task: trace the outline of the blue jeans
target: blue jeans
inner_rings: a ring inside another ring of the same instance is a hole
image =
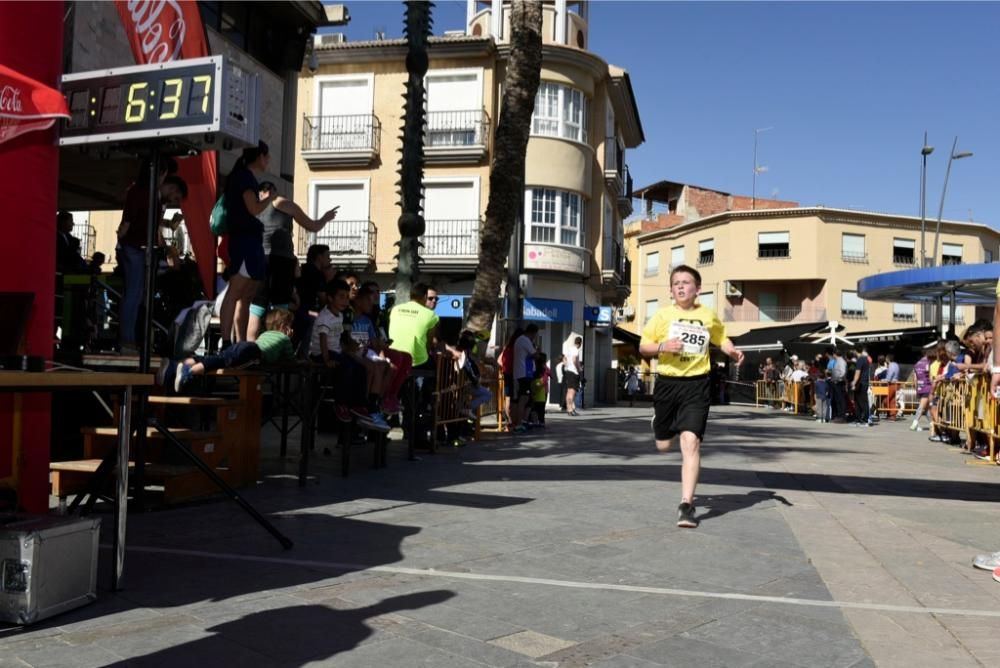
[[[204,365],[206,373],[220,369],[237,367],[246,365],[260,360],[261,356],[259,347],[253,342],[238,342],[226,348],[216,355],[194,356],[194,359]]]
[[[143,300],[145,265],[145,253],[143,249],[122,243],[118,250],[118,258],[123,270],[123,294],[120,306],[119,321],[120,328],[119,341],[122,345],[136,345],[136,330],[139,308]]]

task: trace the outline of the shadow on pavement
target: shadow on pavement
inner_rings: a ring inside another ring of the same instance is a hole
[[[699,495],[696,502],[699,507],[708,508],[708,512],[698,516],[701,521],[719,517],[728,513],[747,509],[759,504],[771,501],[777,501],[786,506],[794,505],[783,497],[770,490],[755,490],[744,494],[727,494]]]
[[[439,604],[456,596],[452,591],[437,590],[392,597],[373,605],[352,609],[333,609],[324,605],[303,605],[252,613],[242,618],[207,628],[213,635],[177,645],[142,656],[129,658],[110,665],[117,668],[134,667],[201,665],[229,665],[262,666],[261,655],[271,658],[282,666],[300,666],[313,661],[321,661],[353,649],[374,633],[374,629],[366,621],[383,615]]]

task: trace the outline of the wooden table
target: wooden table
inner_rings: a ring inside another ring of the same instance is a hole
[[[124,394],[118,422],[118,467],[116,490],[115,528],[113,537],[115,562],[112,572],[112,590],[118,590],[124,563],[128,482],[128,464],[131,411],[133,388],[137,386],[150,386],[154,384],[154,376],[150,374],[82,371],[56,371],[40,372],[0,371],[0,392],[15,392],[14,412],[15,434],[19,431],[20,417],[19,412],[20,402],[17,395],[25,393],[45,393],[74,390],[119,389]]]

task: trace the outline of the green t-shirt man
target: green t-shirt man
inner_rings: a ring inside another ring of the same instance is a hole
[[[435,312],[416,301],[410,301],[393,307],[390,314],[389,331],[389,338],[392,342],[389,348],[411,355],[413,366],[418,366],[426,362],[429,357],[427,342],[429,332],[436,327],[440,319]]]

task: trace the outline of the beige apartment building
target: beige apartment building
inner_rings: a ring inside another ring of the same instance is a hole
[[[587,393],[601,392],[599,370],[610,367],[612,311],[629,295],[622,220],[632,213],[631,181],[625,162],[625,150],[638,146],[645,139],[628,73],[587,50],[589,42],[588,2],[544,2],[543,62],[527,154],[524,211],[525,318],[540,324],[543,351],[556,356],[569,332],[583,333],[587,376],[594,380]],[[330,245],[335,265],[354,268],[388,288],[392,287],[400,211],[397,189],[406,70],[406,43],[403,39],[348,42],[339,34],[317,37],[310,67],[301,73],[298,86],[299,127],[294,198],[314,215],[339,205],[337,220],[318,234],[303,233],[298,241],[301,255],[312,242]],[[479,254],[479,233],[489,197],[489,173],[505,68],[509,55],[509,2],[468,0],[466,29],[430,38],[426,107],[423,271],[444,296],[438,310],[449,326],[460,326],[465,298],[470,295]]]
[[[786,208],[728,210],[688,219],[671,210],[672,221],[643,220],[629,225],[628,241],[634,245],[632,293],[621,314],[625,320],[619,325],[637,333],[657,308],[669,300],[668,280],[671,267],[684,263],[697,268],[702,276],[701,301],[717,311],[732,337],[757,328],[783,323],[837,321],[846,328],[843,334],[920,325],[920,307],[914,304],[864,301],[857,294],[857,281],[870,275],[919,267],[921,243],[921,220],[915,217],[831,208],[794,206]],[[983,223],[942,221],[936,264],[994,262],[1000,243],[1000,234]],[[975,319],[974,306],[956,307],[955,322],[959,329]],[[932,253],[935,221],[929,221],[925,242],[928,261]],[[943,321],[948,323],[950,314],[944,305]]]

